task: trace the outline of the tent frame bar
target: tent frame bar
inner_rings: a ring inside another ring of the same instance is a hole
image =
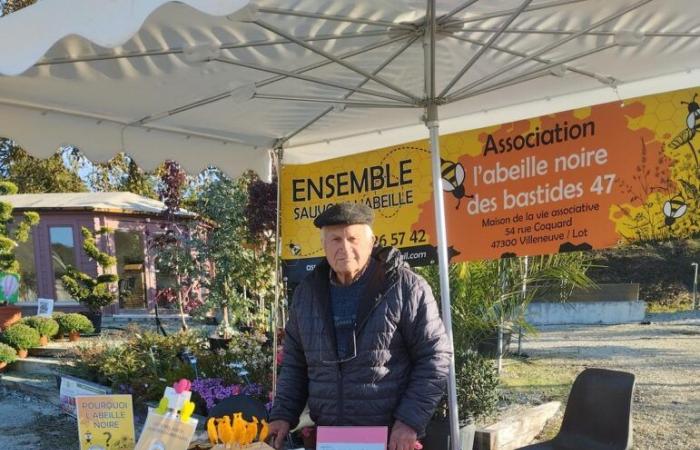
[[[262,28],[286,38],[292,40],[300,46],[317,54],[347,69],[365,77],[369,78],[373,81],[386,87],[397,93],[402,95],[416,103],[421,101],[411,93],[396,85],[382,78],[372,74],[362,69],[355,65],[333,55],[317,47],[295,38],[291,35],[283,30],[273,25],[261,20],[257,20],[253,22]]]
[[[478,2],[480,0],[468,0],[463,3],[455,7],[450,11],[446,14],[437,19],[437,25],[441,25],[451,20],[453,16],[459,13],[473,4]]]
[[[146,57],[174,55],[185,53],[186,47],[174,47],[167,49],[157,49],[127,52],[119,54],[105,54],[90,56],[53,58],[47,59],[43,59],[34,64],[35,67],[87,62],[113,60]],[[384,30],[374,30],[361,33],[353,33],[298,37],[296,39],[307,42],[359,38],[364,38],[374,36],[384,36],[390,33]],[[222,44],[218,46],[219,50],[230,50],[254,47],[295,44],[295,42],[285,39],[273,39],[269,40],[260,40],[243,43],[229,44]]]
[[[493,72],[451,93],[447,97],[448,102],[454,101],[462,95],[466,93],[475,87],[487,82],[500,74],[506,73],[546,53],[582,36],[589,31],[599,27],[624,15],[654,0],[641,0],[592,24],[580,31],[550,44],[531,54],[526,58],[508,65],[501,69],[497,72]]]
[[[393,100],[412,105],[415,105],[416,103],[408,99],[391,94],[364,88],[355,88],[346,84],[332,81],[275,68],[267,66],[263,66],[222,57],[214,58],[215,61],[275,74],[282,75],[321,85],[332,87],[344,90],[357,92],[372,96]]]
[[[42,115],[52,113],[77,117],[93,120],[98,124],[105,122],[117,125],[122,126],[124,131],[128,128],[140,128],[147,132],[152,131],[165,132],[182,135],[185,140],[193,137],[222,142],[223,145],[234,144],[248,146],[252,149],[268,145],[267,143],[253,143],[227,137],[212,135],[196,131],[183,130],[175,128],[160,125],[154,126],[143,126],[135,122],[130,122],[106,116],[43,105],[8,100],[0,98],[0,105],[19,108],[39,111]]]
[[[152,114],[139,120],[138,123],[142,124],[168,117],[202,106],[226,99],[231,95],[231,91],[227,91],[183,105],[165,112]],[[388,45],[402,40],[406,38],[404,35],[373,43],[356,50],[349,51],[338,56],[338,58],[347,58]],[[294,73],[304,73],[333,63],[333,61],[324,60],[295,70]],[[287,76],[281,75],[275,76],[255,83],[255,88],[263,87],[288,78]]]
[[[605,76],[601,74],[596,74],[592,72],[574,67],[563,65],[564,69],[570,72],[599,80]],[[496,45],[492,45],[491,49],[504,53],[524,58],[528,57],[527,53],[520,52]],[[452,38],[476,45],[484,45],[484,42],[478,40],[456,35],[451,33],[447,35]],[[549,64],[553,62],[552,60],[540,57],[536,57],[532,59],[543,64]]]
[[[506,87],[536,78],[550,73],[550,70],[558,66],[562,66],[569,62],[589,56],[593,54],[601,52],[617,46],[614,42],[600,47],[593,49],[555,61],[549,63],[542,67],[538,67],[532,70],[484,87],[481,89],[466,92],[462,95],[454,98],[450,98],[450,101],[457,101],[489,92],[502,87]]]
[[[502,23],[497,32],[491,35],[485,45],[480,48],[467,62],[457,74],[448,82],[439,95],[439,97],[445,97],[447,94],[453,87],[481,57],[485,53],[489,50],[496,40],[500,38],[505,30],[517,19],[526,7],[530,4],[532,0],[524,0],[518,9],[514,13],[509,16],[507,20]]]
[[[504,31],[504,34],[536,34],[559,35],[567,35],[581,32],[581,30],[541,30],[529,28],[528,29],[518,28],[510,28]],[[662,37],[671,38],[686,37],[695,38],[700,37],[700,33],[696,32],[676,32],[646,31],[641,34],[647,37]],[[492,33],[498,30],[495,28],[464,28],[454,29],[445,27],[441,31],[446,34],[469,33]],[[591,31],[585,32],[585,36],[615,36],[619,31],[600,30],[602,31]]]
[[[461,24],[479,21],[511,15],[517,8],[514,9],[504,10],[480,15],[468,18],[451,20],[441,24],[448,27],[457,24]],[[538,3],[540,4],[530,6],[523,11],[524,13],[563,6],[569,4],[584,2],[590,0],[562,0],[558,1],[554,1],[547,3]]]
[[[420,36],[414,36],[406,41],[404,45],[387,58],[384,62],[374,69],[373,74],[378,74],[387,66],[399,56],[405,52]],[[286,135],[284,139],[285,142],[291,139],[298,134],[308,128],[335,109],[331,106],[292,132]],[[369,78],[365,78],[355,87],[360,88],[369,81]],[[351,91],[343,96],[343,99],[347,99],[356,93],[356,91]]]
[[[319,19],[333,21],[347,22],[368,25],[411,31],[415,29],[412,25],[402,24],[387,21],[362,18],[357,18],[345,16],[324,14],[299,11],[295,11],[278,8],[264,7],[259,7],[256,11],[263,13]]]
[[[415,106],[392,102],[372,102],[360,100],[356,100],[316,97],[292,96],[256,93],[253,96],[253,98],[272,100],[278,100],[302,102],[320,103],[329,104],[336,104],[351,107],[380,108],[415,108]]]

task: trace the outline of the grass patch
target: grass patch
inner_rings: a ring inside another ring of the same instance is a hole
[[[582,369],[578,367],[574,367],[563,364],[558,364],[550,359],[537,359],[509,358],[504,360],[503,369],[500,377],[502,396],[507,402],[512,403],[539,404],[551,401],[560,401],[562,405],[560,413],[547,423],[538,439],[545,440],[553,438],[557,433],[561,424],[561,418],[563,414],[571,387],[575,378]]]
[[[577,367],[570,367],[563,365],[555,365],[551,359],[535,359],[509,358],[504,361],[504,368],[500,378],[503,389],[507,391],[523,393],[541,397],[541,401],[560,401],[565,402],[567,398],[574,379],[581,369]]]

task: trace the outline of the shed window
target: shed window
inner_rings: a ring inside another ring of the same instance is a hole
[[[54,283],[57,301],[73,300],[64,287],[61,278],[66,272],[68,266],[76,267],[76,260],[73,226],[57,226],[49,228]]]

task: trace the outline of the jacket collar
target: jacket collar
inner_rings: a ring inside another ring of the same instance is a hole
[[[373,272],[368,275],[367,285],[359,302],[356,323],[356,334],[360,334],[371,313],[381,301],[385,292],[398,280],[398,268],[405,266],[400,251],[392,247],[375,247],[371,256],[375,261]],[[332,348],[336,348],[336,339],[332,316],[330,301],[330,266],[325,257],[322,262],[318,264],[312,275],[315,293],[314,297],[318,304],[324,324],[324,328],[332,344]]]

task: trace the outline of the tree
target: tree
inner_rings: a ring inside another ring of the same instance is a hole
[[[65,150],[45,159],[36,158],[30,155],[13,141],[8,139],[0,138],[0,174],[7,180],[16,185],[20,193],[82,192],[88,190],[78,174],[67,169],[64,163],[65,152],[70,150]]]
[[[578,252],[529,257],[527,269],[524,258],[507,258],[498,260],[478,261],[450,265],[449,272],[454,344],[455,348],[476,349],[478,342],[504,327],[531,329],[525,318],[527,307],[533,299],[551,289],[559,290],[561,300],[566,301],[574,287],[591,287],[593,283],[586,273],[591,264],[592,255]],[[439,297],[439,277],[437,265],[433,265],[418,269],[431,285],[436,297]],[[524,282],[528,288],[523,292]]]
[[[196,206],[196,211],[214,222],[214,227],[207,235],[206,240],[200,240],[197,252],[202,266],[211,265],[205,284],[209,291],[207,303],[220,309],[223,317],[220,332],[221,337],[230,337],[230,322],[239,325],[250,325],[252,313],[256,308],[253,301],[257,300],[260,305],[271,291],[271,275],[272,266],[263,248],[255,242],[247,226],[249,220],[244,213],[249,202],[248,194],[251,179],[245,177],[235,180],[224,177],[207,184],[199,196]],[[229,321],[229,311],[234,316]]]
[[[141,170],[132,157],[128,157],[126,176],[122,180],[119,185],[117,190],[122,191],[130,192],[150,198],[158,198],[158,197],[153,184],[148,175]]]
[[[187,177],[184,171],[177,162],[167,159],[162,169],[161,176],[157,191],[161,200],[165,205],[164,214],[168,220],[167,227],[161,235],[153,237],[153,247],[158,248],[158,256],[157,265],[160,271],[172,276],[176,282],[175,293],[181,319],[182,330],[188,329],[185,317],[185,299],[198,287],[199,269],[192,255],[194,248],[192,248],[192,234],[188,224],[178,224],[177,218]]]
[[[0,202],[0,272],[9,272],[19,274],[20,269],[19,263],[16,258],[15,252],[18,243],[25,242],[28,240],[31,227],[37,225],[39,221],[39,215],[35,212],[24,212],[24,218],[16,227],[13,232],[10,232],[9,225],[14,222],[13,215],[13,208],[11,204],[7,202]],[[11,195],[17,193],[17,187],[12,183],[5,181],[0,181],[0,195]]]
[[[102,273],[94,277],[86,273],[78,271],[74,266],[68,266],[61,280],[71,297],[77,300],[88,308],[93,315],[101,313],[102,308],[111,304],[117,299],[113,286],[118,280],[118,275],[105,272],[116,265],[116,258],[98,249],[96,241],[96,237],[108,234],[112,231],[104,227],[94,233],[88,229],[82,226],[83,249],[87,255],[95,261]]]
[[[267,183],[259,179],[252,171],[248,176],[252,179],[248,185],[248,202],[245,208],[245,213],[247,220],[249,230],[252,236],[259,239],[264,238],[269,238],[275,231],[277,216],[277,176],[273,177],[272,183]]]
[[[2,6],[2,16],[9,14],[18,10],[36,3],[37,0],[2,0],[0,3]]]

